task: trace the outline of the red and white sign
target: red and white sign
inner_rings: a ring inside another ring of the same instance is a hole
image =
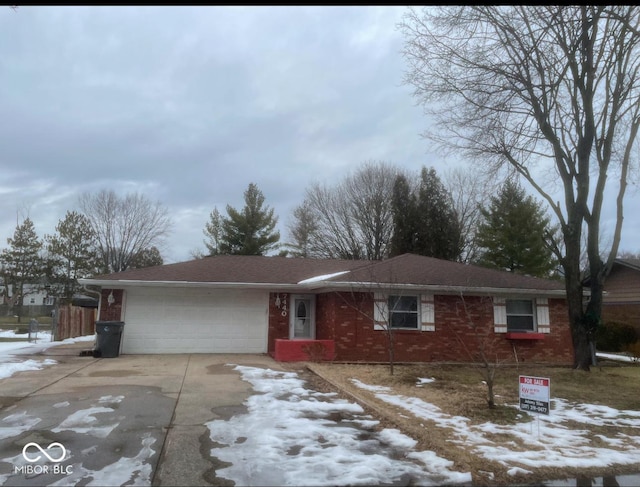
[[[549,414],[550,407],[550,378],[544,378],[525,376],[519,376],[519,387],[520,409],[526,411],[544,414]]]

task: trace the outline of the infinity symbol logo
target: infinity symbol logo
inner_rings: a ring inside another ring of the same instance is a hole
[[[49,461],[56,462],[60,462],[65,459],[66,454],[66,450],[64,446],[60,443],[56,442],[52,443],[47,446],[47,450],[49,450],[53,447],[57,447],[61,449],[62,453],[59,458],[55,458],[51,456],[38,444],[34,442],[30,442],[25,445],[22,451],[22,455],[26,461],[31,463],[36,462],[42,458],[41,455],[37,455],[35,458],[31,458],[27,455],[27,451],[30,447],[34,447],[42,453]]]

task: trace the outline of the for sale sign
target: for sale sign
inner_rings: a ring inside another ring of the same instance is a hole
[[[548,415],[550,410],[550,378],[544,378],[523,376],[519,376],[519,387],[520,409],[526,411]]]

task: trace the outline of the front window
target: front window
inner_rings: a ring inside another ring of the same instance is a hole
[[[532,300],[512,299],[506,299],[507,330],[510,332],[524,332],[535,331],[535,321],[534,312],[535,308]]]
[[[418,296],[397,296],[391,295],[388,300],[389,318],[389,324],[391,328],[401,328],[418,329]]]

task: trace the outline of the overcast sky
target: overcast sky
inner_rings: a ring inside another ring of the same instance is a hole
[[[203,229],[214,206],[224,214],[226,203],[241,209],[245,189],[255,182],[278,217],[283,241],[287,238],[286,224],[311,182],[335,183],[366,161],[385,161],[417,172],[422,166],[434,166],[440,175],[453,165],[466,165],[465,160],[447,160],[435,153],[430,142],[419,135],[428,128],[428,121],[402,81],[406,65],[400,53],[403,39],[396,26],[406,8],[399,7],[20,7],[16,10],[0,7],[0,202],[0,249],[14,232],[17,218],[31,217],[40,236],[52,232],[67,210],[77,209],[78,195],[106,188],[124,194],[137,191],[167,206],[175,224],[163,254],[166,262],[189,260],[194,249],[204,250]],[[635,185],[629,198],[621,248],[640,252],[640,199]],[[604,229],[613,230],[612,220]]]

